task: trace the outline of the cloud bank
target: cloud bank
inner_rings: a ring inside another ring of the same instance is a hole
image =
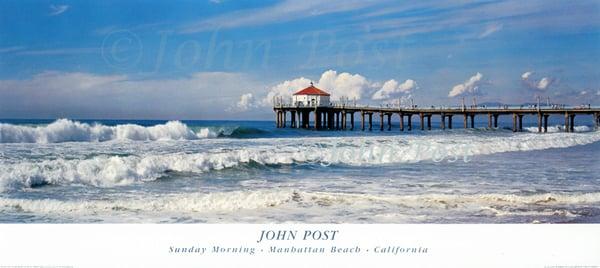
[[[400,97],[406,97],[418,88],[416,81],[409,78],[402,83],[392,79],[383,83],[370,81],[365,77],[359,74],[353,74],[346,72],[338,72],[334,70],[329,70],[322,73],[318,81],[313,81],[315,86],[330,93],[332,101],[349,100],[385,100],[394,99]],[[257,95],[246,93],[240,96],[238,101],[232,110],[247,110],[253,108],[260,108],[271,107],[275,101],[282,100],[287,103],[291,100],[293,93],[310,85],[311,80],[303,77],[283,81],[269,88],[266,94],[261,98],[256,97]]]
[[[323,73],[318,81],[314,83],[315,86],[326,91],[331,94],[331,101],[337,101],[343,99],[360,100],[372,86],[370,82],[364,77],[358,74],[352,74],[345,72],[339,73],[333,70],[328,70]],[[287,103],[291,100],[293,93],[310,85],[311,80],[304,77],[300,77],[290,80],[286,80],[268,89],[268,92],[261,98],[253,98],[249,101],[248,93],[241,95],[238,104],[243,103],[242,105],[236,105],[237,110],[241,110],[256,107],[270,107],[275,101],[280,99]]]
[[[22,80],[0,80],[0,114],[12,118],[58,118],[63,117],[74,118],[114,118],[182,119],[190,119],[227,118],[231,116],[223,113],[226,108],[237,102],[241,84],[246,88],[260,88],[257,81],[243,74],[218,72],[201,72],[182,77],[166,79],[146,79],[124,75],[102,75],[89,73],[47,71]],[[238,105],[243,108],[252,108],[253,95],[246,95]]]

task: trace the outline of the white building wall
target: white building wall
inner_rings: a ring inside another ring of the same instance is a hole
[[[293,105],[303,107],[309,107],[320,106],[318,107],[326,106],[330,106],[330,97],[328,96],[314,95],[294,95],[293,98]]]

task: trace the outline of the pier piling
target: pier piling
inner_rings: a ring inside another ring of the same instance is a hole
[[[433,116],[429,114],[425,117],[427,117],[427,129],[430,130],[431,130],[431,116]]]
[[[280,112],[280,115],[279,128],[283,128],[285,123],[284,117],[285,113],[284,112]]]
[[[291,111],[291,123],[290,127],[293,128],[297,127],[296,126],[295,117],[295,111]]]
[[[475,118],[475,114],[471,114],[470,116],[471,126],[469,127],[474,128],[475,128],[475,122],[474,124]]]
[[[306,111],[308,112],[305,112],[305,122],[306,126],[305,128],[309,129],[310,127],[310,111]]]
[[[363,112],[361,112],[361,130],[364,131],[365,129],[365,113]]]
[[[575,118],[575,114],[570,114],[570,122],[569,126],[570,128],[570,132],[574,132]]]
[[[494,119],[494,128],[498,128],[498,122],[499,114],[495,114],[493,115]]]
[[[518,130],[520,133],[523,129],[523,119],[522,121],[523,117],[523,114],[518,114]]]
[[[444,113],[441,113],[440,118],[440,126],[442,130],[445,130],[446,126],[446,117]]]
[[[404,131],[404,117],[403,113],[399,113],[400,123],[400,131]]]

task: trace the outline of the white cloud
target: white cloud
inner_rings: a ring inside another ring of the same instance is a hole
[[[344,72],[338,74],[337,71],[329,70],[323,73],[318,81],[313,85],[331,94],[331,100],[338,100],[344,97],[348,99],[353,99],[360,100],[365,90],[370,88],[370,84],[365,77],[358,74],[352,74]],[[287,80],[272,87],[270,89],[266,96],[260,101],[259,105],[265,107],[271,106],[276,98],[281,98],[286,102],[291,100],[293,93],[310,85],[311,81],[312,80],[302,77],[290,80]]]
[[[313,83],[315,86],[331,94],[331,100],[336,101],[343,98],[351,100],[359,100],[370,91],[374,90],[375,83],[371,83],[363,76],[359,74],[352,74],[345,72],[339,73],[333,70],[323,72],[318,81]],[[298,91],[309,86],[311,82],[308,78],[302,77],[284,81],[270,88],[264,97],[260,98],[254,94],[248,105],[249,108],[269,107],[273,105],[274,101],[280,98],[284,102],[290,102],[293,94]],[[397,86],[396,90],[405,91],[411,91],[411,82]]]
[[[543,77],[537,84],[537,89],[541,90],[545,90],[552,84],[553,80],[547,77]]]
[[[381,89],[377,91],[372,95],[372,99],[375,100],[379,100],[386,99],[390,98],[390,95],[396,92],[398,88],[399,84],[396,80],[392,79],[385,82],[381,88]]]
[[[287,101],[291,99],[293,93],[300,89],[308,87],[311,81],[312,80],[302,77],[291,80],[287,80],[277,85],[272,87],[267,94],[262,100],[259,105],[262,106],[267,107],[272,105],[275,99],[280,98]]]
[[[489,36],[494,33],[499,31],[502,30],[503,26],[503,24],[499,23],[495,23],[487,26],[485,30],[477,37],[480,39],[482,39]]]
[[[393,79],[385,82],[381,88],[373,94],[371,98],[374,100],[381,100],[388,99],[393,97],[397,97],[397,95],[402,94],[408,94],[412,92],[417,86],[416,82],[411,79],[407,79],[404,83],[400,84],[395,80]]]
[[[524,73],[521,76],[522,79],[524,80],[528,80],[529,78],[533,73],[534,72],[528,71]]]
[[[479,87],[482,82],[483,75],[482,74],[478,72],[473,76],[468,79],[468,80],[461,84],[455,85],[450,92],[449,91],[448,97],[454,97],[458,96],[471,94],[473,95],[478,93],[479,89]]]
[[[333,70],[328,70],[322,74],[320,79],[316,86],[330,93],[332,100],[338,100],[344,97],[348,99],[353,99],[360,100],[365,90],[369,88],[371,84],[367,80],[366,78],[358,74],[352,74],[345,72],[339,74]]]
[[[237,103],[236,105],[237,109],[241,111],[245,111],[251,108],[255,105],[254,100],[253,94],[251,93],[247,93],[242,95],[241,95],[240,99]]]
[[[538,91],[546,91],[555,81],[556,80],[550,77],[543,77],[538,80],[536,80],[532,77],[534,73],[535,72],[529,71],[522,74],[521,78],[524,84],[530,89]]]
[[[50,7],[51,11],[49,15],[52,16],[60,15],[68,10],[70,6],[68,5],[51,5]]]

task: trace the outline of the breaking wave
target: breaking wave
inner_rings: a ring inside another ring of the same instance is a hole
[[[564,126],[562,125],[556,125],[554,126],[548,126],[547,131],[547,132],[552,133],[560,132],[564,132]],[[577,132],[589,132],[593,130],[593,129],[588,126],[574,126],[574,131]],[[525,130],[529,132],[533,132],[537,133],[538,131],[538,127],[524,127],[524,131]]]
[[[444,136],[405,136],[337,138],[308,138],[297,141],[288,139],[285,141],[274,139],[267,145],[220,149],[193,153],[152,153],[145,155],[113,156],[107,155],[98,155],[85,159],[52,159],[40,161],[7,163],[0,165],[0,189],[13,188],[32,187],[49,184],[59,185],[70,184],[81,184],[105,187],[155,180],[166,175],[171,171],[191,173],[202,173],[234,167],[246,164],[269,165],[309,164],[328,165],[349,165],[354,166],[402,163],[413,163],[423,161],[470,161],[471,156],[517,151],[527,151],[569,147],[588,144],[600,141],[600,132],[591,132],[578,134],[558,133],[544,135],[524,134],[507,137],[467,136],[452,135]]]
[[[163,124],[148,127],[132,124],[124,124],[113,126],[108,126],[100,124],[91,124],[83,123],[66,119],[60,119],[44,126],[29,126],[0,123],[0,143],[49,143],[72,142],[101,142],[115,140],[151,141],[164,140],[193,140],[207,138],[214,138],[226,136],[239,137],[243,137],[249,134],[258,134],[261,130],[249,128],[234,127],[205,127],[195,131],[180,121],[170,121]]]

